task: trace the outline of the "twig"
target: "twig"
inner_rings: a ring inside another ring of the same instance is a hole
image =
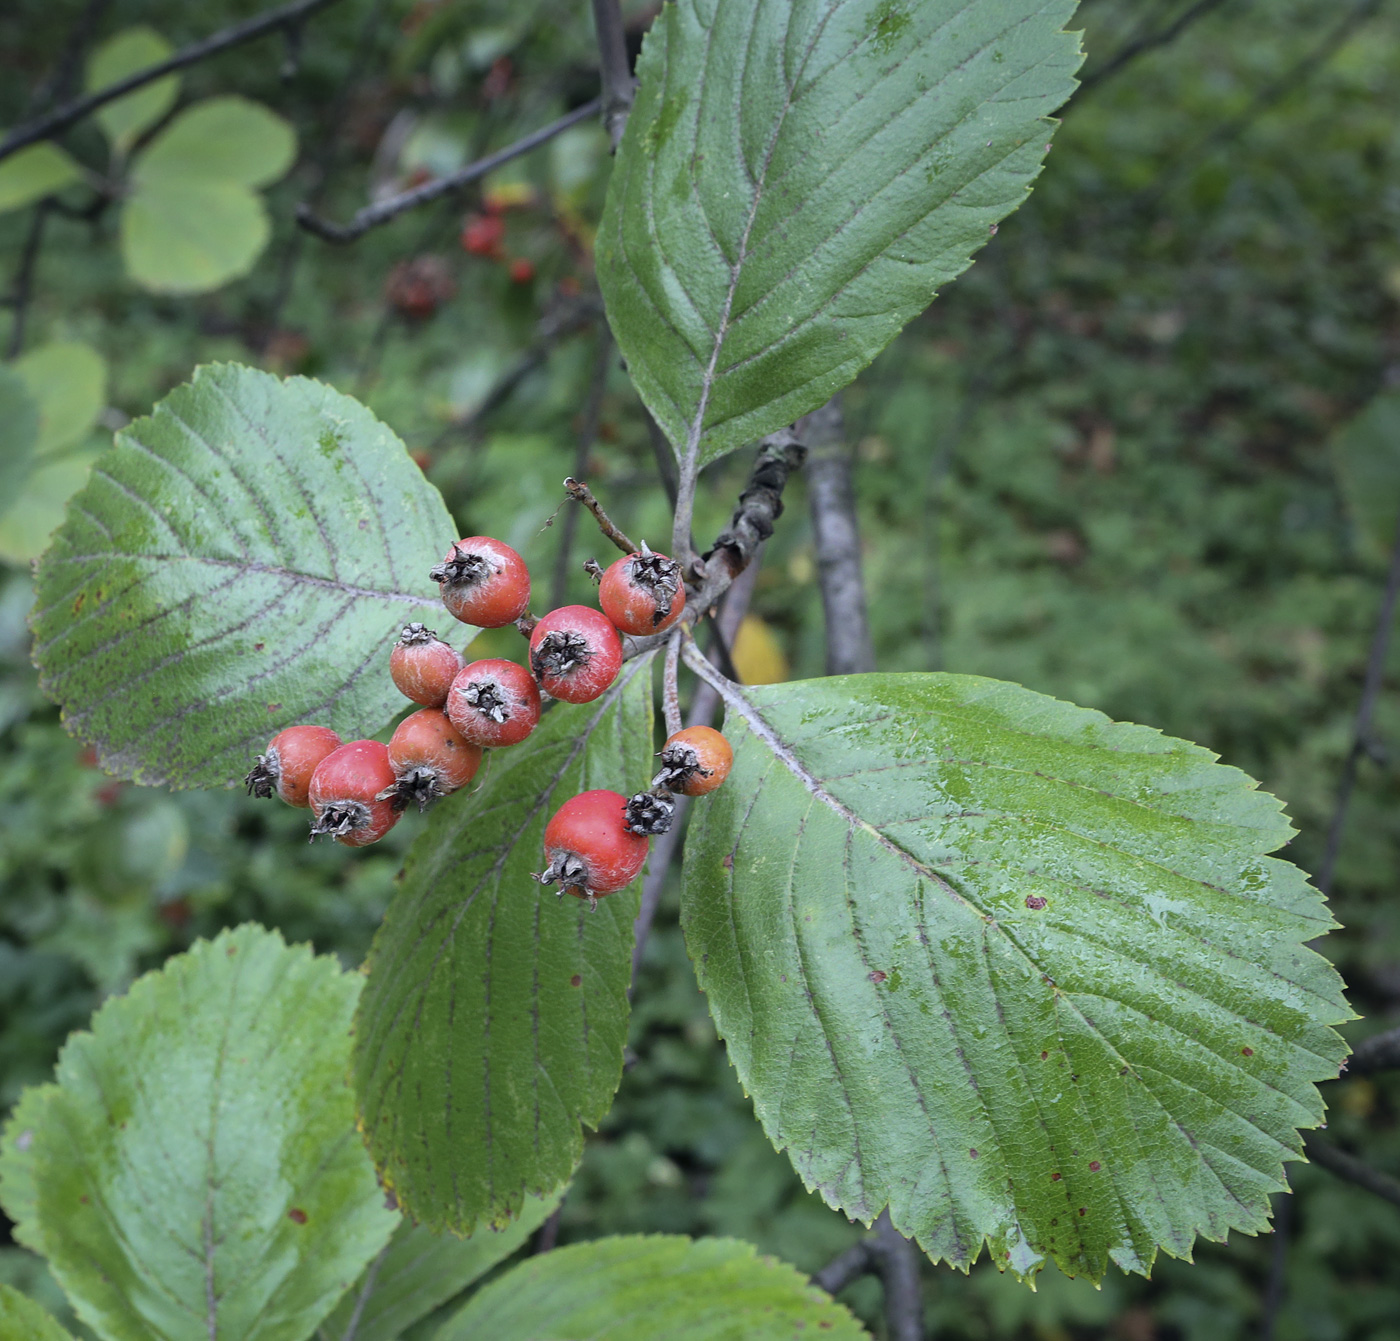
[[[840,395],[799,422],[796,429],[808,446],[806,469],[825,622],[827,675],[837,675],[873,671],[875,664],[862,576],[861,554],[849,449],[845,441]]]
[[[574,471],[576,477],[587,473],[589,457],[596,439],[613,349],[611,333],[605,322],[599,328],[595,358],[576,448]],[[577,509],[568,508],[564,516],[551,590],[551,608],[557,608],[564,603],[578,519]]]
[[[663,702],[665,726],[668,738],[683,729],[679,701],[678,677],[679,653],[682,632],[677,628],[667,641],[663,678]]]
[[[610,519],[586,483],[571,477],[564,480],[564,488],[569,497],[586,507],[594,516],[603,535],[626,554],[637,553],[639,549]]]
[[[334,0],[295,0],[291,4],[226,28],[175,53],[165,60],[147,67],[101,90],[67,102],[50,112],[12,130],[0,143],[0,161],[31,144],[54,137],[101,107],[164,76],[202,61],[231,48],[253,40],[273,30],[295,26],[317,11],[338,2]]]
[[[1386,585],[1370,652],[1362,695],[1356,718],[1351,747],[1344,763],[1324,854],[1316,879],[1317,888],[1325,895],[1330,893],[1360,759],[1373,748],[1372,719],[1382,686],[1397,600],[1400,595],[1400,524],[1397,524]]]
[[[617,152],[635,96],[635,84],[629,63],[623,20],[619,0],[591,0],[599,51],[602,91],[601,104],[602,122],[608,133],[612,150]]]
[[[532,1249],[532,1256],[552,1251],[557,1243],[563,1206],[559,1205],[551,1214],[537,1231]]]
[[[844,1251],[812,1277],[813,1282],[821,1289],[834,1296],[853,1282],[873,1270],[873,1260],[870,1241],[862,1240]]]
[[[1222,5],[1227,0],[1199,0],[1193,6],[1164,28],[1127,43],[1101,66],[1080,77],[1080,93],[1109,78],[1141,55],[1175,41],[1190,25]]]
[[[1364,1040],[1358,1044],[1345,1066],[1344,1075],[1358,1075],[1393,1069],[1400,1069],[1400,1027]]]
[[[13,311],[13,317],[6,358],[16,359],[23,350],[27,314],[33,291],[33,281],[51,202],[45,198],[36,204],[22,250],[14,281],[14,286],[8,301]]]
[[[541,146],[564,131],[596,114],[601,100],[594,99],[499,151],[478,160],[452,173],[358,210],[348,224],[341,225],[317,215],[306,202],[299,206],[296,217],[300,226],[326,241],[341,244],[353,242],[371,229],[387,223],[409,210],[431,203],[466,187],[500,166]]]
[[[689,797],[675,797],[676,805],[671,828],[653,843],[638,913],[634,923],[634,945],[632,957],[631,976],[628,992],[629,999],[635,990],[640,967],[656,912],[673,862],[682,839],[684,818],[689,805]]]
[[[1273,1236],[1270,1251],[1270,1266],[1263,1297],[1259,1333],[1260,1341],[1273,1341],[1276,1322],[1287,1294],[1287,1262],[1290,1243],[1294,1202],[1294,1194],[1290,1191],[1275,1193],[1273,1201]]]
[[[889,1341],[923,1341],[923,1307],[919,1273],[919,1254],[914,1245],[894,1228],[887,1210],[881,1213],[874,1226],[875,1240],[873,1251],[877,1257],[884,1286],[885,1319]]]
[[[1375,1169],[1329,1142],[1310,1135],[1305,1140],[1305,1151],[1310,1161],[1400,1207],[1400,1181]]]

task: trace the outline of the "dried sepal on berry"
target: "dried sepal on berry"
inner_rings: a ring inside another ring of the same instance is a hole
[[[601,576],[599,591],[600,605],[609,619],[621,632],[637,636],[661,632],[675,623],[684,609],[686,597],[679,564],[665,555],[654,553],[644,543],[641,550],[616,561]]]
[[[454,617],[466,623],[487,628],[502,627],[513,622],[525,613],[529,605],[530,581],[528,570],[521,556],[510,547],[490,537],[477,536],[460,539],[429,574],[430,579],[439,583],[440,593],[445,606]]]
[[[487,748],[508,746],[520,743],[533,731],[539,720],[542,705],[538,686],[529,671],[516,663],[502,659],[484,659],[464,667],[454,681],[448,697],[446,712],[453,726],[470,743]]]
[[[405,697],[428,708],[440,708],[444,705],[453,680],[464,664],[461,655],[422,623],[411,623],[404,626],[399,639],[390,653],[390,673],[394,684]]]
[[[446,714],[436,709],[425,708],[408,716],[398,725],[388,745],[389,760],[396,782],[382,791],[375,799],[389,801],[400,811],[414,803],[422,812],[436,801],[466,785],[475,775],[483,758],[480,747],[466,740],[455,728]]]
[[[671,829],[674,822],[675,800],[663,791],[638,792],[628,799],[625,811],[624,826],[630,833],[651,837],[663,835]]]
[[[329,835],[344,845],[358,847],[378,841],[397,823],[400,812],[390,801],[381,799],[381,793],[396,782],[385,744],[376,741],[360,740],[347,743],[326,757],[313,774],[308,792],[314,817],[310,832],[312,838]]]
[[[555,698],[574,703],[590,702],[599,697],[614,681],[622,665],[623,649],[616,629],[601,611],[586,606],[574,605],[554,610],[537,622],[530,636],[530,663],[532,671],[544,690]]]
[[[662,787],[676,794],[698,796],[714,791],[725,781],[732,766],[733,752],[728,740],[719,732],[707,726],[696,726],[675,733],[666,742],[659,756],[662,767],[653,780],[653,787]]]

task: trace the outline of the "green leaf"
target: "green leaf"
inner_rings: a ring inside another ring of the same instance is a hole
[[[1082,57],[1077,36],[1062,32],[1076,0],[686,0],[666,7],[646,37],[638,69],[640,84],[612,178],[597,243],[598,271],[610,322],[639,391],[684,463],[703,464],[812,411],[848,382],[956,275],[1025,196],[1041,165],[1054,124],[1046,118],[1069,98]]]
[[[115,153],[124,156],[140,135],[169,111],[178,96],[180,77],[173,74],[149,84],[99,109],[96,116]],[[90,59],[87,74],[87,92],[96,92],[169,57],[174,49],[166,39],[149,26],[140,25],[119,32],[98,48]]]
[[[132,191],[121,216],[121,245],[128,273],[141,285],[158,293],[204,293],[248,272],[267,244],[271,229],[262,200],[252,188],[273,182],[285,172],[295,157],[296,137],[288,123],[261,105],[233,95],[203,101],[178,116],[141,155],[132,172]]]
[[[556,705],[522,746],[493,753],[485,786],[442,803],[409,852],[402,884],[374,941],[355,1031],[354,1080],[363,1130],[381,1176],[417,1222],[462,1233],[518,1215],[526,1195],[548,1193],[570,1176],[582,1152],[581,1122],[594,1126],[606,1112],[621,1077],[636,896],[623,891],[601,899],[595,912],[536,883],[530,874],[542,866],[543,827],[555,809],[577,792],[601,787],[628,793],[644,787],[652,749],[650,688],[646,656],[626,665],[612,691],[592,705]]]
[[[1100,1278],[1108,1261],[1145,1274],[1159,1249],[1187,1257],[1195,1237],[1263,1229],[1287,1160],[1301,1158],[1297,1128],[1318,1126],[1324,1113],[1314,1082],[1336,1076],[1347,1047],[1328,1026],[1350,1017],[1334,969],[1305,944],[1332,926],[1323,901],[1296,867],[1266,856],[1292,834],[1277,802],[1205,749],[996,681],[954,674],[863,675],[743,690],[725,725],[737,756],[728,784],[699,809],[686,843],[683,926],[710,1008],[768,1135],[829,1203],[866,1222],[889,1204],[893,1223],[934,1257],[966,1268],[987,1242],[994,1262],[1026,1275],[1050,1258],[1069,1274]]]
[[[24,381],[39,407],[40,423],[36,454],[42,456],[59,451],[76,443],[93,428],[106,402],[107,370],[105,360],[91,345],[77,341],[55,341],[34,350],[18,359],[11,365]]]
[[[35,202],[83,179],[83,171],[70,155],[53,143],[43,142],[22,150],[0,163],[0,214]]]
[[[0,1284],[0,1336],[6,1341],[72,1341],[71,1335],[41,1306],[7,1285]]]
[[[1332,451],[1343,493],[1353,517],[1363,551],[1372,559],[1384,560],[1393,547],[1400,522],[1400,390],[1391,389],[1378,394],[1361,413],[1344,425],[1333,438]]]
[[[531,1258],[477,1293],[435,1336],[440,1341],[631,1341],[642,1335],[676,1341],[789,1341],[796,1336],[819,1336],[835,1341],[869,1341],[867,1333],[848,1312],[789,1265],[758,1255],[752,1245],[732,1239],[690,1239],[680,1236],[618,1236],[566,1247]]]
[[[291,165],[296,153],[296,136],[289,123],[262,105],[234,95],[207,99],[182,112],[144,151],[132,170],[132,179],[138,186],[171,185],[193,181],[226,182],[252,187],[266,186],[281,177]]]
[[[55,1084],[24,1088],[0,1138],[0,1205],[15,1226],[12,1232],[15,1241],[37,1253],[43,1253],[37,1220],[37,1196],[34,1183],[32,1151],[35,1135],[42,1125],[49,1101],[59,1092]]]
[[[45,550],[54,532],[62,524],[69,499],[86,483],[91,466],[100,454],[94,450],[36,461],[11,505],[0,517],[0,559],[19,565],[27,565]]]
[[[190,294],[206,292],[249,272],[270,238],[270,226],[262,198],[237,182],[194,180],[187,183],[167,182],[139,186],[123,206],[120,224],[121,250],[128,274],[137,284],[157,293]]]
[[[317,1338],[328,1341],[395,1341],[413,1324],[425,1318],[523,1246],[559,1204],[561,1192],[542,1197],[527,1197],[520,1216],[501,1229],[484,1226],[465,1239],[403,1222],[390,1243],[320,1327]]]
[[[40,408],[25,379],[10,365],[0,365],[0,508],[4,508],[21,487],[31,468],[39,436]]]
[[[307,378],[279,378],[239,365],[211,365],[117,435],[116,446],[101,456],[39,567],[33,627],[42,687],[64,708],[67,727],[95,745],[105,770],[146,784],[228,786],[275,731],[298,722],[320,722],[349,737],[375,734],[403,707],[387,671],[389,651],[404,621],[444,615],[427,573],[456,535],[438,493],[423,477],[393,433],[353,400]]]
[[[94,1018],[91,1032],[72,1036],[58,1059],[57,1086],[47,1089],[29,1150],[39,1245],[83,1321],[112,1341],[216,1335],[223,1341],[302,1341],[385,1242],[396,1226],[353,1126],[353,1101],[345,1082],[350,1024],[361,979],[306,947],[288,948],[278,935],[250,925],[198,944],[105,1005]]]

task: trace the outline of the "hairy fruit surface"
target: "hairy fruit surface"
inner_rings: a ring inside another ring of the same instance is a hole
[[[448,611],[462,622],[486,628],[502,627],[517,620],[529,607],[530,579],[527,567],[517,551],[490,537],[474,536],[456,541],[441,563],[430,571],[429,578],[439,583],[441,597]]]
[[[584,792],[566,801],[548,822],[543,840],[547,867],[537,878],[544,884],[559,883],[561,896],[565,892],[591,900],[626,887],[640,873],[648,852],[648,838],[628,832],[625,822],[628,799],[617,792],[602,789]]]
[[[552,611],[540,620],[530,636],[530,666],[544,690],[556,698],[573,703],[585,703],[598,698],[613,682],[622,664],[623,650],[617,630],[604,614],[590,607],[575,604]]]
[[[652,784],[681,795],[698,796],[714,791],[725,781],[732,766],[733,750],[726,738],[719,732],[707,726],[694,726],[676,733],[667,740],[660,754],[662,767]]]
[[[539,721],[541,706],[539,688],[528,670],[514,662],[502,659],[485,659],[466,666],[456,677],[449,693],[446,711],[453,725],[468,742],[483,747],[502,747],[520,743],[531,733]]]
[[[381,793],[396,784],[386,745],[377,741],[359,740],[342,745],[323,760],[312,776],[309,793],[314,819],[311,829],[312,838],[328,834],[344,845],[358,847],[378,841],[397,823],[400,812],[391,802],[380,798]]]
[[[461,655],[420,622],[404,626],[400,638],[390,653],[390,673],[396,688],[410,700],[430,708],[443,708],[452,683],[463,664]]]
[[[324,758],[342,745],[338,734],[329,728],[311,725],[297,725],[285,729],[273,737],[245,779],[248,794],[266,799],[275,792],[284,802],[299,808],[309,808],[308,790],[313,773]]]
[[[679,564],[664,555],[653,553],[643,545],[642,551],[619,559],[604,572],[600,582],[599,599],[604,613],[621,632],[633,635],[644,635],[662,631],[674,624],[683,611],[686,599]]]

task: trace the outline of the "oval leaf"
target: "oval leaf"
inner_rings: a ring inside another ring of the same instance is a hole
[[[545,1197],[527,1197],[520,1215],[501,1230],[485,1225],[466,1238],[432,1231],[425,1226],[403,1222],[389,1243],[319,1328],[316,1341],[397,1341],[407,1329],[443,1305],[520,1248],[559,1205],[559,1192]]]
[[[71,1335],[40,1305],[6,1284],[0,1284],[0,1336],[6,1341],[72,1341]]]
[[[1302,1157],[1297,1128],[1318,1126],[1324,1109],[1313,1083],[1336,1075],[1347,1048],[1328,1026],[1350,1017],[1334,970],[1305,944],[1331,926],[1322,900],[1295,867],[1266,856],[1292,833],[1276,801],[1204,749],[1009,685],[966,675],[861,675],[756,689],[732,697],[726,729],[737,751],[729,783],[699,810],[686,844],[683,926],[711,1009],[769,1137],[830,1203],[867,1222],[889,1204],[893,1223],[936,1257],[967,1267],[987,1242],[995,1261],[1027,1274],[1050,1258],[1068,1273],[1098,1279],[1109,1260],[1146,1273],[1159,1246],[1185,1257],[1195,1237],[1263,1229],[1286,1160]]]
[[[30,473],[40,432],[40,407],[26,380],[12,366],[0,365],[0,515],[6,510]]]
[[[566,1247],[527,1260],[474,1296],[436,1335],[436,1341],[630,1341],[642,1335],[676,1341],[789,1341],[796,1336],[819,1335],[832,1341],[869,1341],[868,1335],[848,1312],[789,1265],[758,1255],[752,1245],[732,1239],[690,1239],[680,1236],[618,1236]]]
[[[345,1082],[351,1017],[362,980],[305,947],[288,948],[277,934],[247,925],[172,959],[97,1012],[90,1033],[74,1034],[59,1057],[56,1086],[46,1088],[28,1149],[38,1244],[82,1320],[103,1336],[121,1341],[205,1335],[227,1341],[303,1341],[396,1227],[353,1124],[353,1103]]]
[[[236,181],[194,179],[186,183],[164,180],[138,185],[123,206],[120,224],[121,249],[128,274],[137,283],[154,292],[184,294],[207,292],[248,272],[269,241],[270,226],[261,197]]]
[[[207,99],[182,112],[158,135],[140,157],[133,170],[133,180],[140,185],[224,181],[251,187],[268,185],[286,173],[296,154],[296,136],[289,123],[262,105],[236,95]]]
[[[620,891],[600,900],[595,911],[532,880],[541,867],[543,827],[557,806],[579,791],[602,788],[631,793],[644,786],[652,750],[649,657],[627,664],[613,690],[592,705],[556,705],[524,745],[491,755],[489,779],[479,791],[445,801],[410,850],[401,886],[368,956],[368,982],[355,1025],[354,1079],[363,1129],[382,1178],[417,1222],[463,1233],[517,1216],[526,1195],[555,1189],[570,1176],[582,1152],[581,1122],[593,1125],[604,1115],[620,1080],[627,1028],[634,894]]]
[[[178,97],[180,77],[173,74],[149,84],[100,108],[95,115],[116,154],[125,154],[141,133],[165,115]],[[174,47],[150,26],[140,25],[119,32],[99,47],[88,62],[87,92],[96,92],[169,57]]]
[[[83,179],[83,172],[74,159],[58,146],[43,142],[20,151],[0,163],[0,213],[19,208],[39,200]]]
[[[298,722],[322,722],[348,737],[374,734],[403,706],[388,674],[388,653],[404,621],[446,616],[426,576],[456,533],[440,499],[391,432],[358,403],[311,379],[277,377],[235,365],[213,365],[170,393],[148,417],[129,424],[95,466],[38,570],[34,652],[44,690],[64,707],[66,725],[96,747],[104,769],[146,784],[229,786],[277,729]]]
[[[1051,113],[1070,97],[1081,56],[1078,37],[1062,31],[1076,0],[685,0],[665,8],[643,45],[638,94],[617,159],[597,242],[599,276],[611,324],[638,390],[685,462],[698,465],[761,437],[822,404],[857,374],[957,274],[1028,192],[1048,147]]]
[[[35,450],[37,455],[51,454],[73,445],[92,429],[106,402],[107,367],[102,355],[90,345],[77,341],[55,341],[32,350],[15,361],[12,367],[24,380],[39,408],[40,426]]]
[[[26,567],[45,550],[54,532],[63,521],[67,503],[86,481],[89,469],[100,453],[86,450],[36,461],[10,507],[0,515],[0,559]]]

